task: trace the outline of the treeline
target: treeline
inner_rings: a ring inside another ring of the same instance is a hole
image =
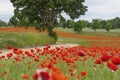
[[[0,27],[5,27],[9,25],[5,22],[1,20],[0,21]]]
[[[59,21],[57,21],[55,26],[59,27],[68,28],[74,29],[75,32],[81,32],[84,27],[88,27],[93,29],[93,30],[97,31],[97,29],[104,29],[109,32],[111,28],[112,29],[116,29],[120,28],[120,18],[118,17],[117,17],[113,19],[106,20],[100,19],[93,19],[91,22],[83,20],[80,20],[76,22],[73,20],[67,20],[66,22],[65,18],[61,17]],[[27,27],[28,26],[32,26],[33,24],[27,24],[27,21],[23,21],[25,20],[18,21],[16,18],[12,17],[9,21],[8,23],[4,22],[5,21],[0,20],[0,27],[15,26],[22,26]],[[39,24],[38,26],[36,25],[36,28],[40,29],[40,28]],[[42,23],[39,22],[40,25]],[[35,26],[36,23],[34,23]]]
[[[80,20],[76,22],[73,20],[67,20],[67,21],[63,18],[61,18],[59,22],[59,26],[63,27],[64,28],[71,28],[75,30],[73,31],[80,32],[81,32],[84,27],[88,27],[93,29],[93,30],[97,31],[97,29],[104,29],[109,32],[111,28],[112,29],[116,29],[120,28],[120,18],[119,17],[115,17],[117,18],[107,20],[97,19],[93,19],[91,22],[83,20]]]

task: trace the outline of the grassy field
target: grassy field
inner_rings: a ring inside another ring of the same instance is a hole
[[[62,42],[65,43],[63,42],[77,43],[81,46],[96,46],[94,45],[99,46],[103,47],[102,46],[104,47],[105,46],[109,47],[108,46],[116,47],[120,47],[120,29],[112,30],[109,32],[104,31],[106,30],[100,29],[96,31],[92,30],[93,29],[84,28],[82,32],[78,33],[75,32],[71,29],[56,28],[55,30],[58,31],[62,31],[62,33],[59,33],[60,37],[58,38],[58,42],[59,40],[62,44]]]
[[[90,46],[90,44],[85,40],[81,39],[71,38],[59,37],[58,40],[59,43],[72,43],[79,44],[81,46]]]
[[[79,33],[76,34],[85,35],[89,35],[102,36],[109,36],[120,37],[120,29],[111,29],[110,32],[105,31],[105,29],[97,29],[97,31],[92,30],[94,29],[88,28],[83,28],[83,31]],[[64,28],[66,29],[62,28],[56,28],[55,30],[67,32],[72,33],[77,33],[75,32],[74,31],[73,29]]]
[[[21,48],[26,47],[33,47],[43,45],[47,43],[51,44],[55,43],[54,40],[55,39],[53,39],[46,34],[42,33],[31,33],[27,32],[27,33],[22,32],[24,33],[10,32],[0,32],[0,42],[1,46],[0,44],[0,49],[4,49],[9,45],[14,46],[12,47],[17,47]]]

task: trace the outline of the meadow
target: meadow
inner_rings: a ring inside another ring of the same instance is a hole
[[[41,79],[39,80],[120,80],[120,71],[119,67],[120,63],[120,42],[119,31],[112,31],[106,35],[106,31],[98,31],[96,32],[86,29],[81,33],[75,33],[71,30],[69,28],[66,32],[64,29],[54,29],[56,30],[59,37],[58,38],[58,42],[61,43],[77,43],[81,46],[71,47],[62,47],[64,46],[52,48],[50,45],[46,44],[46,45],[43,49],[37,48],[25,51],[16,47],[12,46],[6,46],[6,49],[10,50],[8,51],[10,52],[5,54],[4,56],[2,52],[0,52],[0,80],[38,80],[39,76]],[[30,33],[33,34],[38,34],[38,32],[33,32],[35,33]],[[29,39],[31,38],[27,38],[25,39]],[[49,39],[45,39],[43,40],[47,40]],[[33,38],[36,39],[36,37]]]
[[[24,33],[26,32],[21,33],[15,32],[0,32],[0,44],[3,44],[1,45],[0,45],[0,49],[4,49],[7,47],[5,46],[12,45],[14,47],[24,48],[25,47],[34,47],[42,45],[45,45],[47,43],[54,44],[55,43],[54,39],[50,37],[46,34],[43,34],[33,33],[28,32]]]

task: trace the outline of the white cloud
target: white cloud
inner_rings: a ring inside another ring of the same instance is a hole
[[[10,4],[10,0],[0,0],[0,15],[13,15],[14,8],[13,7],[11,2]]]
[[[120,9],[119,4],[120,6],[120,0],[86,0],[86,3],[85,3],[88,7],[88,12],[85,13],[87,14],[81,17],[82,19],[91,20],[94,18],[110,19],[113,18],[118,17],[116,16],[120,17]]]

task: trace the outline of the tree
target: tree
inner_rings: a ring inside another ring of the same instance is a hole
[[[72,20],[67,20],[67,28],[74,28],[74,26],[75,22]]]
[[[63,12],[70,16],[71,19],[79,18],[81,16],[79,15],[84,15],[87,10],[87,6],[86,6],[83,4],[85,0],[10,0],[13,4],[13,5],[15,8],[14,12],[14,16],[16,16],[18,20],[25,19],[23,20],[28,20],[28,23],[32,23],[36,21],[39,22],[41,22],[43,27],[44,25],[47,29],[50,36],[54,37],[55,33],[54,31],[53,33],[53,30],[55,26],[54,27],[56,20],[60,17],[58,16],[62,14],[60,13],[64,13]]]
[[[16,16],[12,16],[14,17],[11,17],[8,24],[10,26],[14,26],[16,27],[21,26],[25,26],[23,27],[28,28],[28,20],[21,19],[19,20]]]
[[[106,32],[107,30],[109,33],[110,29],[112,29],[112,23],[109,21],[107,21],[105,25]]]
[[[80,20],[76,22],[74,26],[74,31],[79,32],[81,32],[83,28],[87,26],[87,22],[83,20]]]
[[[110,20],[109,20],[112,24],[112,28],[115,29],[120,28],[120,18],[118,17],[115,18]]]
[[[1,20],[0,21],[0,27],[6,27],[7,25],[7,23]]]
[[[101,27],[99,28],[104,29],[105,29],[105,26],[107,21],[106,20],[102,20],[100,21]]]
[[[101,23],[101,19],[93,19],[91,25],[93,30],[94,29],[96,31],[98,29],[102,26]]]

